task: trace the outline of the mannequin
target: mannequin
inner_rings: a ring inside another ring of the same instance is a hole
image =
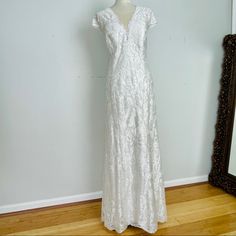
[[[128,24],[133,15],[135,11],[136,7],[132,2],[131,0],[116,0],[115,4],[114,5],[110,7],[117,16],[122,24],[123,24],[127,30]]]

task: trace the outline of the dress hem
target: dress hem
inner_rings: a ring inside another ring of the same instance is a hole
[[[117,228],[112,225],[111,225],[107,223],[102,219],[101,218],[101,222],[103,222],[105,227],[110,230],[115,230],[118,234],[122,233],[127,229],[129,225],[140,228],[141,229],[147,232],[148,233],[154,234],[152,233],[154,233],[159,229],[158,224],[159,223],[163,223],[167,222],[167,217],[163,219],[158,219],[157,222],[156,226],[153,230],[147,229],[145,225],[136,223],[135,222],[131,222],[125,225],[121,230],[117,230]]]

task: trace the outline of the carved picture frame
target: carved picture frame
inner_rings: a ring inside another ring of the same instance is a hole
[[[236,177],[228,172],[230,154],[233,129],[235,113],[236,87],[236,34],[229,34],[224,37],[223,42],[224,56],[222,66],[222,71],[220,83],[220,91],[218,97],[218,102],[217,121],[215,125],[215,138],[213,144],[213,153],[211,157],[212,163],[211,169],[208,178],[208,182],[214,186],[219,187],[223,189],[228,193],[232,194],[236,196]]]

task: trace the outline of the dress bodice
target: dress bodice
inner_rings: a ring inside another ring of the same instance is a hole
[[[110,7],[103,10],[99,11],[93,16],[92,21],[92,26],[104,33],[107,46],[110,53],[111,59],[111,63],[114,70],[119,65],[126,65],[126,62],[138,64],[144,64],[146,57],[146,38],[148,29],[152,27],[157,24],[157,20],[152,10],[148,7],[140,6],[136,6],[135,10],[128,24],[127,30],[121,22],[119,18]]]

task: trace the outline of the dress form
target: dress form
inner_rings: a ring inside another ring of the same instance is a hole
[[[114,11],[114,12],[119,18],[122,23],[125,27],[126,29],[128,26],[128,24],[132,16],[135,11],[136,6],[134,4],[133,5],[131,0],[116,0],[115,4],[110,8]]]

